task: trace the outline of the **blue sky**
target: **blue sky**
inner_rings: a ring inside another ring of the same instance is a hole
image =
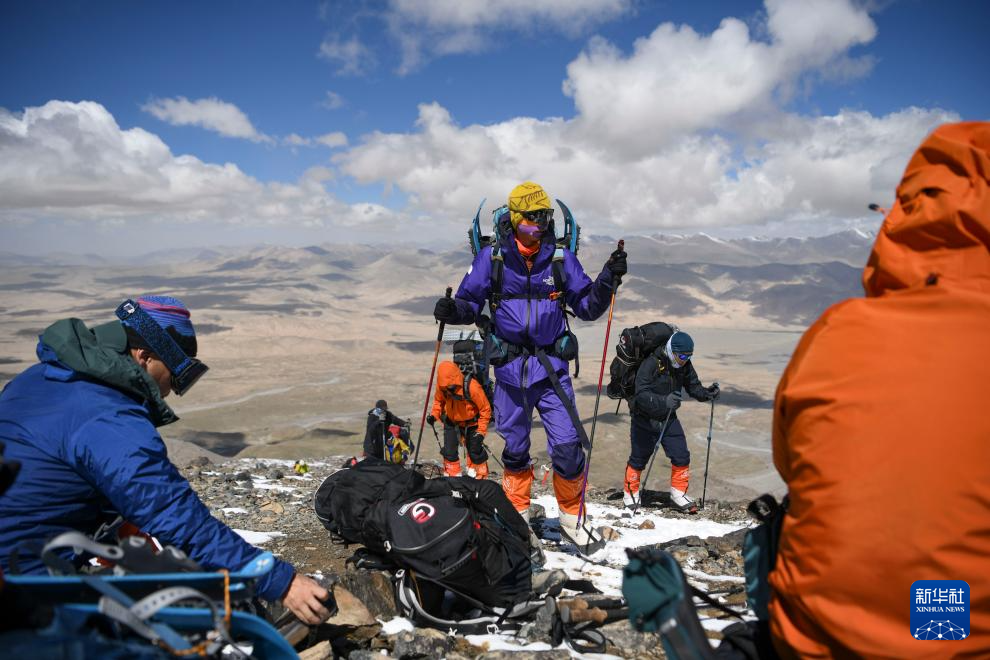
[[[987,119],[990,96],[985,74],[990,3],[973,1],[863,3],[838,0],[743,2],[645,2],[634,0],[385,0],[378,2],[117,2],[3,3],[0,18],[0,250],[37,253],[53,250],[112,252],[141,244],[168,248],[216,244],[460,240],[478,199],[502,200],[513,184],[530,177],[567,202],[590,231],[603,234],[704,231],[722,235],[823,233],[847,227],[875,227],[880,219],[863,211],[868,201],[888,202],[908,156],[924,135],[942,121]]]

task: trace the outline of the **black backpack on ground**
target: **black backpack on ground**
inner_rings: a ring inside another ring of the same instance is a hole
[[[422,489],[387,506],[385,558],[425,579],[490,606],[507,607],[526,600],[530,593],[532,569],[528,526],[511,505],[499,483],[465,477],[429,480]]]
[[[317,516],[335,539],[361,544],[388,564],[413,572],[420,578],[490,606],[505,607],[526,599],[530,592],[532,568],[530,554],[528,525],[509,502],[499,483],[465,477],[426,480],[419,473],[372,458],[366,459],[329,476],[318,489],[314,502]]]
[[[657,348],[664,345],[678,328],[674,325],[663,322],[653,322],[646,324],[623,329],[616,347],[616,355],[609,366],[610,380],[606,389],[607,396],[612,399],[624,399],[630,402],[635,394],[635,378],[640,364]]]
[[[384,505],[391,499],[400,497],[421,487],[426,480],[420,473],[374,457],[368,457],[336,472],[325,479],[314,496],[314,507],[319,520],[337,542],[361,544],[376,554],[384,553],[385,534],[384,525],[368,523],[384,519]]]

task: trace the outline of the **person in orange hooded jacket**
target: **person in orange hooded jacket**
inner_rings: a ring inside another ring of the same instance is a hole
[[[862,276],[866,297],[844,301],[828,309],[803,336],[777,388],[773,428],[774,463],[789,488],[790,506],[784,517],[775,568],[771,572],[770,630],[776,650],[784,657],[990,657],[990,424],[984,387],[990,380],[990,122],[969,122],[941,126],[923,142],[909,163]],[[971,626],[962,640],[931,642],[925,629],[910,627],[916,580],[966,580]]]
[[[482,385],[474,378],[467,377],[453,361],[445,361],[439,364],[434,406],[426,421],[432,426],[439,418],[444,424],[444,444],[442,453],[447,476],[460,476],[459,445],[464,442],[468,455],[467,465],[469,474],[482,480],[488,476],[488,455],[484,445],[484,438],[491,419],[492,409]],[[468,391],[464,392],[466,384]]]

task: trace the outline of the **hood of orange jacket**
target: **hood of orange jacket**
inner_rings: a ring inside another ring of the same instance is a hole
[[[445,391],[450,391],[452,387],[457,395],[463,396],[462,387],[463,389],[464,376],[456,364],[450,361],[443,361],[438,366],[438,372],[437,379],[438,387]]]
[[[863,285],[867,296],[878,296],[888,291],[920,286],[933,278],[951,285],[990,291],[990,215],[987,211],[990,206],[990,122],[966,122],[942,126],[926,139],[910,160],[897,191],[897,199],[885,220],[863,274]]]

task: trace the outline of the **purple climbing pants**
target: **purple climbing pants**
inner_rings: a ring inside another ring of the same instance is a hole
[[[538,411],[547,435],[548,451],[555,473],[566,479],[574,479],[583,473],[585,459],[577,432],[565,407],[557,395],[548,379],[542,379],[524,391],[496,380],[494,405],[497,433],[506,441],[502,456],[506,470],[519,471],[529,469],[531,436],[533,408]],[[574,406],[574,393],[567,373],[559,375],[561,385],[570,400],[570,404]]]

